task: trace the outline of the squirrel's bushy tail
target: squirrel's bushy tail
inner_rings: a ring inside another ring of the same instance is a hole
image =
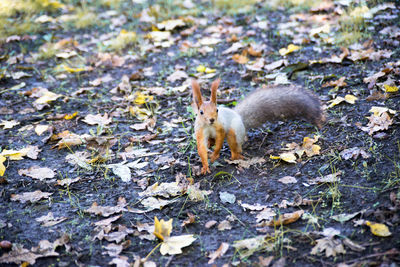
[[[287,119],[303,119],[308,121],[321,128],[325,121],[325,117],[319,98],[312,92],[301,87],[292,85],[268,85],[267,87],[258,89],[248,95],[241,101],[237,105],[234,109],[241,116],[246,129],[254,128],[260,126],[267,121],[271,121]]]

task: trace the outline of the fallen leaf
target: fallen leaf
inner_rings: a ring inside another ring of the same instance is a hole
[[[141,197],[158,196],[162,196],[166,198],[173,196],[177,196],[181,194],[183,189],[175,182],[167,183],[163,183],[159,184],[157,181],[156,183],[149,187],[143,192],[140,192],[139,195]]]
[[[35,264],[37,258],[41,257],[40,256],[26,249],[21,245],[13,245],[12,249],[9,253],[4,253],[0,258],[0,263],[10,263],[21,264],[25,262],[26,262],[32,265]]]
[[[237,63],[242,64],[246,64],[249,60],[249,58],[245,55],[247,54],[243,53],[241,54],[234,54],[232,57],[233,60]]]
[[[328,183],[334,183],[339,181],[339,176],[343,173],[340,171],[338,171],[335,173],[324,176],[318,177],[312,180],[309,180],[309,184],[313,184]]]
[[[51,212],[50,212],[46,215],[42,216],[35,219],[37,222],[41,223],[41,226],[46,227],[50,227],[60,223],[68,219],[67,217],[54,217],[53,213]]]
[[[393,85],[393,86],[386,84],[384,84],[384,87],[385,91],[391,93],[400,91],[399,90],[399,88],[397,86]]]
[[[3,176],[5,172],[6,168],[4,164],[5,160],[6,162],[6,157],[5,157],[2,155],[0,155],[0,176]]]
[[[332,86],[336,88],[344,87],[348,85],[347,84],[345,81],[346,77],[341,77],[340,79],[333,81],[327,82],[323,84],[322,83],[322,87],[328,87]]]
[[[271,221],[276,214],[271,208],[264,208],[261,212],[256,215],[256,220],[257,222],[266,221]],[[262,227],[264,225],[257,225]]]
[[[368,221],[366,221],[365,224],[370,227],[371,233],[377,236],[382,237],[387,237],[392,235],[392,233],[390,232],[388,227],[384,224],[380,223],[376,223]]]
[[[268,222],[265,222],[265,225],[270,226],[275,226],[286,225],[297,221],[304,213],[304,211],[303,210],[299,210],[291,213],[287,213],[279,215],[279,217]]]
[[[18,201],[22,203],[29,202],[33,203],[37,202],[42,199],[47,199],[54,193],[50,193],[39,191],[41,190],[37,190],[33,192],[28,192],[20,194],[11,194],[11,200],[14,201]]]
[[[127,209],[125,208],[127,204],[125,199],[122,197],[121,196],[118,200],[117,206],[100,206],[96,203],[98,202],[94,202],[91,207],[85,210],[84,211],[88,213],[92,213],[98,215],[100,215],[104,217],[107,217],[116,213],[121,213],[119,212],[127,211]]]
[[[243,168],[247,169],[251,167],[252,165],[261,164],[265,162],[265,159],[261,157],[255,157],[247,160],[233,160],[233,161],[226,159],[225,161],[229,163],[230,164],[237,164],[239,168]]]
[[[219,195],[220,198],[222,203],[228,203],[232,204],[235,203],[236,199],[235,195],[231,194],[227,192],[220,192]]]
[[[20,122],[13,120],[8,121],[4,120],[1,120],[0,125],[1,127],[2,125],[3,129],[10,129],[14,127],[15,126],[20,124]]]
[[[170,254],[168,255],[182,254],[182,248],[191,245],[196,239],[192,235],[170,236],[172,229],[172,219],[166,222],[162,218],[160,222],[157,217],[155,217],[154,230],[154,235],[163,241],[160,248],[160,253],[163,255]]]
[[[188,217],[189,218],[185,219],[181,225],[181,227],[184,227],[190,224],[196,223],[195,222],[195,215],[191,213],[187,213]]]
[[[90,125],[96,125],[96,124],[100,126],[102,125],[102,126],[110,124],[112,122],[112,118],[109,118],[107,113],[106,112],[103,116],[100,114],[94,115],[90,114],[86,115],[84,119],[82,121]]]
[[[55,176],[55,172],[51,169],[46,167],[33,166],[28,169],[22,169],[18,170],[18,174],[22,176],[24,175],[32,178],[37,179],[41,181],[52,178]]]
[[[279,54],[282,56],[284,56],[293,52],[301,49],[303,47],[292,44],[289,44],[287,48],[282,48],[279,50]]]
[[[295,155],[293,155],[295,154],[291,152],[287,152],[285,153],[281,153],[279,156],[279,158],[289,163],[296,163],[296,159],[297,159]]]
[[[217,258],[219,258],[225,254],[228,250],[229,248],[229,244],[224,242],[223,242],[217,250],[209,254],[208,257],[211,259],[208,262],[208,264],[213,264]]]
[[[160,248],[160,252],[163,256],[167,254],[172,255],[181,254],[182,252],[182,248],[190,245],[197,239],[192,235],[179,235],[181,236],[177,236],[167,237],[162,243]]]
[[[181,70],[178,70],[176,71],[167,77],[167,81],[172,82],[179,81],[177,80],[187,79],[189,78],[186,72],[185,72]]]
[[[325,256],[328,257],[332,257],[330,256],[336,257],[337,254],[345,254],[345,250],[340,240],[336,239],[333,237],[325,237],[323,238],[315,240],[317,244],[313,247],[310,253],[310,254],[315,255],[316,255],[324,251],[325,251]]]
[[[297,183],[297,179],[295,177],[289,176],[285,176],[277,180],[280,182],[286,184],[293,183]]]
[[[232,227],[229,221],[228,220],[225,220],[221,221],[218,225],[218,227],[217,227],[219,231],[229,230],[233,228]]]

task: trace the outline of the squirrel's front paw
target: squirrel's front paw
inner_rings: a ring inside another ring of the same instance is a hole
[[[211,173],[211,172],[208,166],[203,166],[201,170],[201,174],[204,175],[207,173]]]
[[[212,153],[211,157],[210,155],[210,160],[212,163],[219,158],[220,154],[219,156],[219,153],[215,154],[217,153]]]

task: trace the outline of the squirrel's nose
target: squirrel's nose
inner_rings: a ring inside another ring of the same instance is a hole
[[[213,124],[215,120],[212,118],[210,120],[211,125],[212,124]]]

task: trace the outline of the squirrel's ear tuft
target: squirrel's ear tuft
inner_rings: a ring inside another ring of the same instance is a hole
[[[199,109],[203,102],[202,99],[200,87],[197,81],[198,80],[192,79],[191,83],[192,83],[193,96],[193,100],[198,109]]]
[[[217,92],[220,82],[220,78],[217,79],[212,83],[211,88],[211,102],[215,103],[216,105],[217,96]]]

